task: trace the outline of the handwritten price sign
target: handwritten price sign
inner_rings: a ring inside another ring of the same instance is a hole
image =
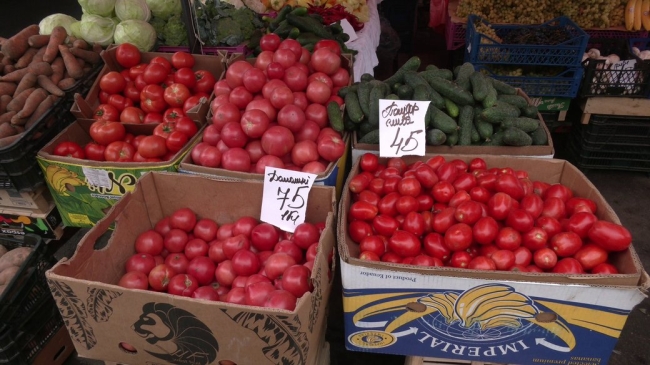
[[[379,99],[380,127],[380,157],[399,157],[407,155],[414,155],[423,156],[425,153],[425,122],[426,112],[430,102],[426,101],[392,100]]]
[[[309,193],[317,175],[271,167],[265,167],[265,173],[261,217],[262,221],[273,225],[283,230],[293,233],[296,227],[305,221],[306,210]]]

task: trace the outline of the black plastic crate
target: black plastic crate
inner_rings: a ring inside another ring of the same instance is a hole
[[[623,68],[622,63],[608,65],[606,60],[602,60],[589,58],[582,62],[585,71],[580,94],[584,97],[598,96],[619,97],[645,97],[650,87],[650,60],[642,60],[634,55],[630,50],[629,41],[625,39],[590,39],[590,47],[597,48],[602,56],[613,54],[618,55],[622,61],[627,60],[630,64]]]
[[[45,303],[52,302],[52,297],[44,274],[57,262],[50,252],[53,246],[49,246],[38,236],[31,234],[26,235],[14,238],[0,237],[0,243],[9,250],[20,247],[33,247],[33,251],[23,263],[0,297],[0,328],[4,325],[10,325],[16,327],[20,327],[32,318]]]
[[[591,144],[585,141],[581,137],[578,133],[574,133],[569,144],[569,148],[572,162],[581,169],[605,169],[631,171],[646,172],[650,172],[650,147],[635,146]]]
[[[86,96],[104,64],[100,64],[95,66],[91,72],[66,91],[66,95],[60,98],[51,109],[47,112],[29,129],[24,132],[21,137],[9,145],[0,149],[0,186],[4,189],[14,189],[22,191],[34,190],[44,183],[43,178],[35,157],[40,149],[76,119],[70,111],[74,101],[74,94],[79,93]]]
[[[7,338],[9,340],[0,347],[0,364],[25,365],[32,364],[34,359],[53,337],[65,324],[55,304],[52,307],[42,311],[38,319],[40,325],[31,331],[20,331],[16,333],[12,333],[11,339]]]
[[[650,118],[646,117],[627,117],[603,115],[592,115],[589,124],[582,127],[581,131],[581,135],[585,142],[593,146],[608,145],[618,145],[629,146],[650,147]]]

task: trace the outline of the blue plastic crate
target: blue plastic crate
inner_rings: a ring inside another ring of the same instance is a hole
[[[580,88],[583,72],[583,67],[567,69],[554,76],[512,76],[495,74],[484,65],[475,65],[476,70],[485,70],[489,76],[506,83],[514,87],[521,88],[527,95],[539,97],[543,96],[562,97],[572,98],[576,97]]]
[[[477,15],[470,15],[467,23],[465,60],[474,64],[499,64],[579,67],[590,36],[566,16],[559,17],[540,25],[508,25],[492,24]],[[498,37],[502,39],[512,32],[518,32],[525,28],[532,29],[544,28],[561,29],[566,31],[569,37],[567,41],[554,45],[512,44],[503,44],[488,36],[477,31],[476,24],[481,22],[490,26],[495,32]]]

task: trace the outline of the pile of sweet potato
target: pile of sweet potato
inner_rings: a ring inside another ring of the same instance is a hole
[[[0,245],[0,297],[13,278],[17,273],[20,267],[29,256],[33,249],[26,247],[21,247],[8,251],[4,246]]]
[[[99,54],[102,49],[100,45],[90,45],[83,40],[69,36],[63,27],[55,27],[50,35],[40,35],[38,25],[31,25],[9,39],[0,38],[0,147],[6,146],[18,139],[23,132],[37,122],[45,112],[52,107],[57,99],[65,95],[65,90],[71,87],[87,73],[91,70],[93,65],[101,61]]]

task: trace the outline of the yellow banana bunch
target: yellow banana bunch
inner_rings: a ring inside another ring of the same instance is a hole
[[[650,30],[650,0],[629,0],[626,6],[625,11],[625,25],[627,30],[633,30],[638,31],[642,29]]]
[[[438,294],[429,295],[425,297],[419,299],[418,302],[435,309],[446,319],[447,324],[453,323],[455,321],[459,320],[454,310],[454,304],[458,298],[458,294],[454,293],[436,293]]]
[[[518,328],[521,326],[521,322],[517,319],[509,317],[502,318],[492,318],[480,323],[481,329],[486,330],[492,328],[505,327]]]
[[[77,174],[66,169],[58,165],[50,164],[46,169],[46,179],[49,185],[57,192],[62,195],[66,196],[68,195],[67,191],[68,191],[67,187],[68,185],[72,187],[76,186],[80,186],[84,185],[84,182],[78,178]]]
[[[650,0],[643,0],[642,3],[641,18],[642,24],[644,29],[649,30],[650,30]]]
[[[477,323],[486,328],[499,325],[501,323],[509,323],[510,326],[520,326],[518,319],[533,317],[538,312],[527,297],[521,294],[514,292],[513,288],[503,285],[483,285],[463,293],[457,299],[454,307],[456,315],[461,321],[464,327],[468,328]]]

